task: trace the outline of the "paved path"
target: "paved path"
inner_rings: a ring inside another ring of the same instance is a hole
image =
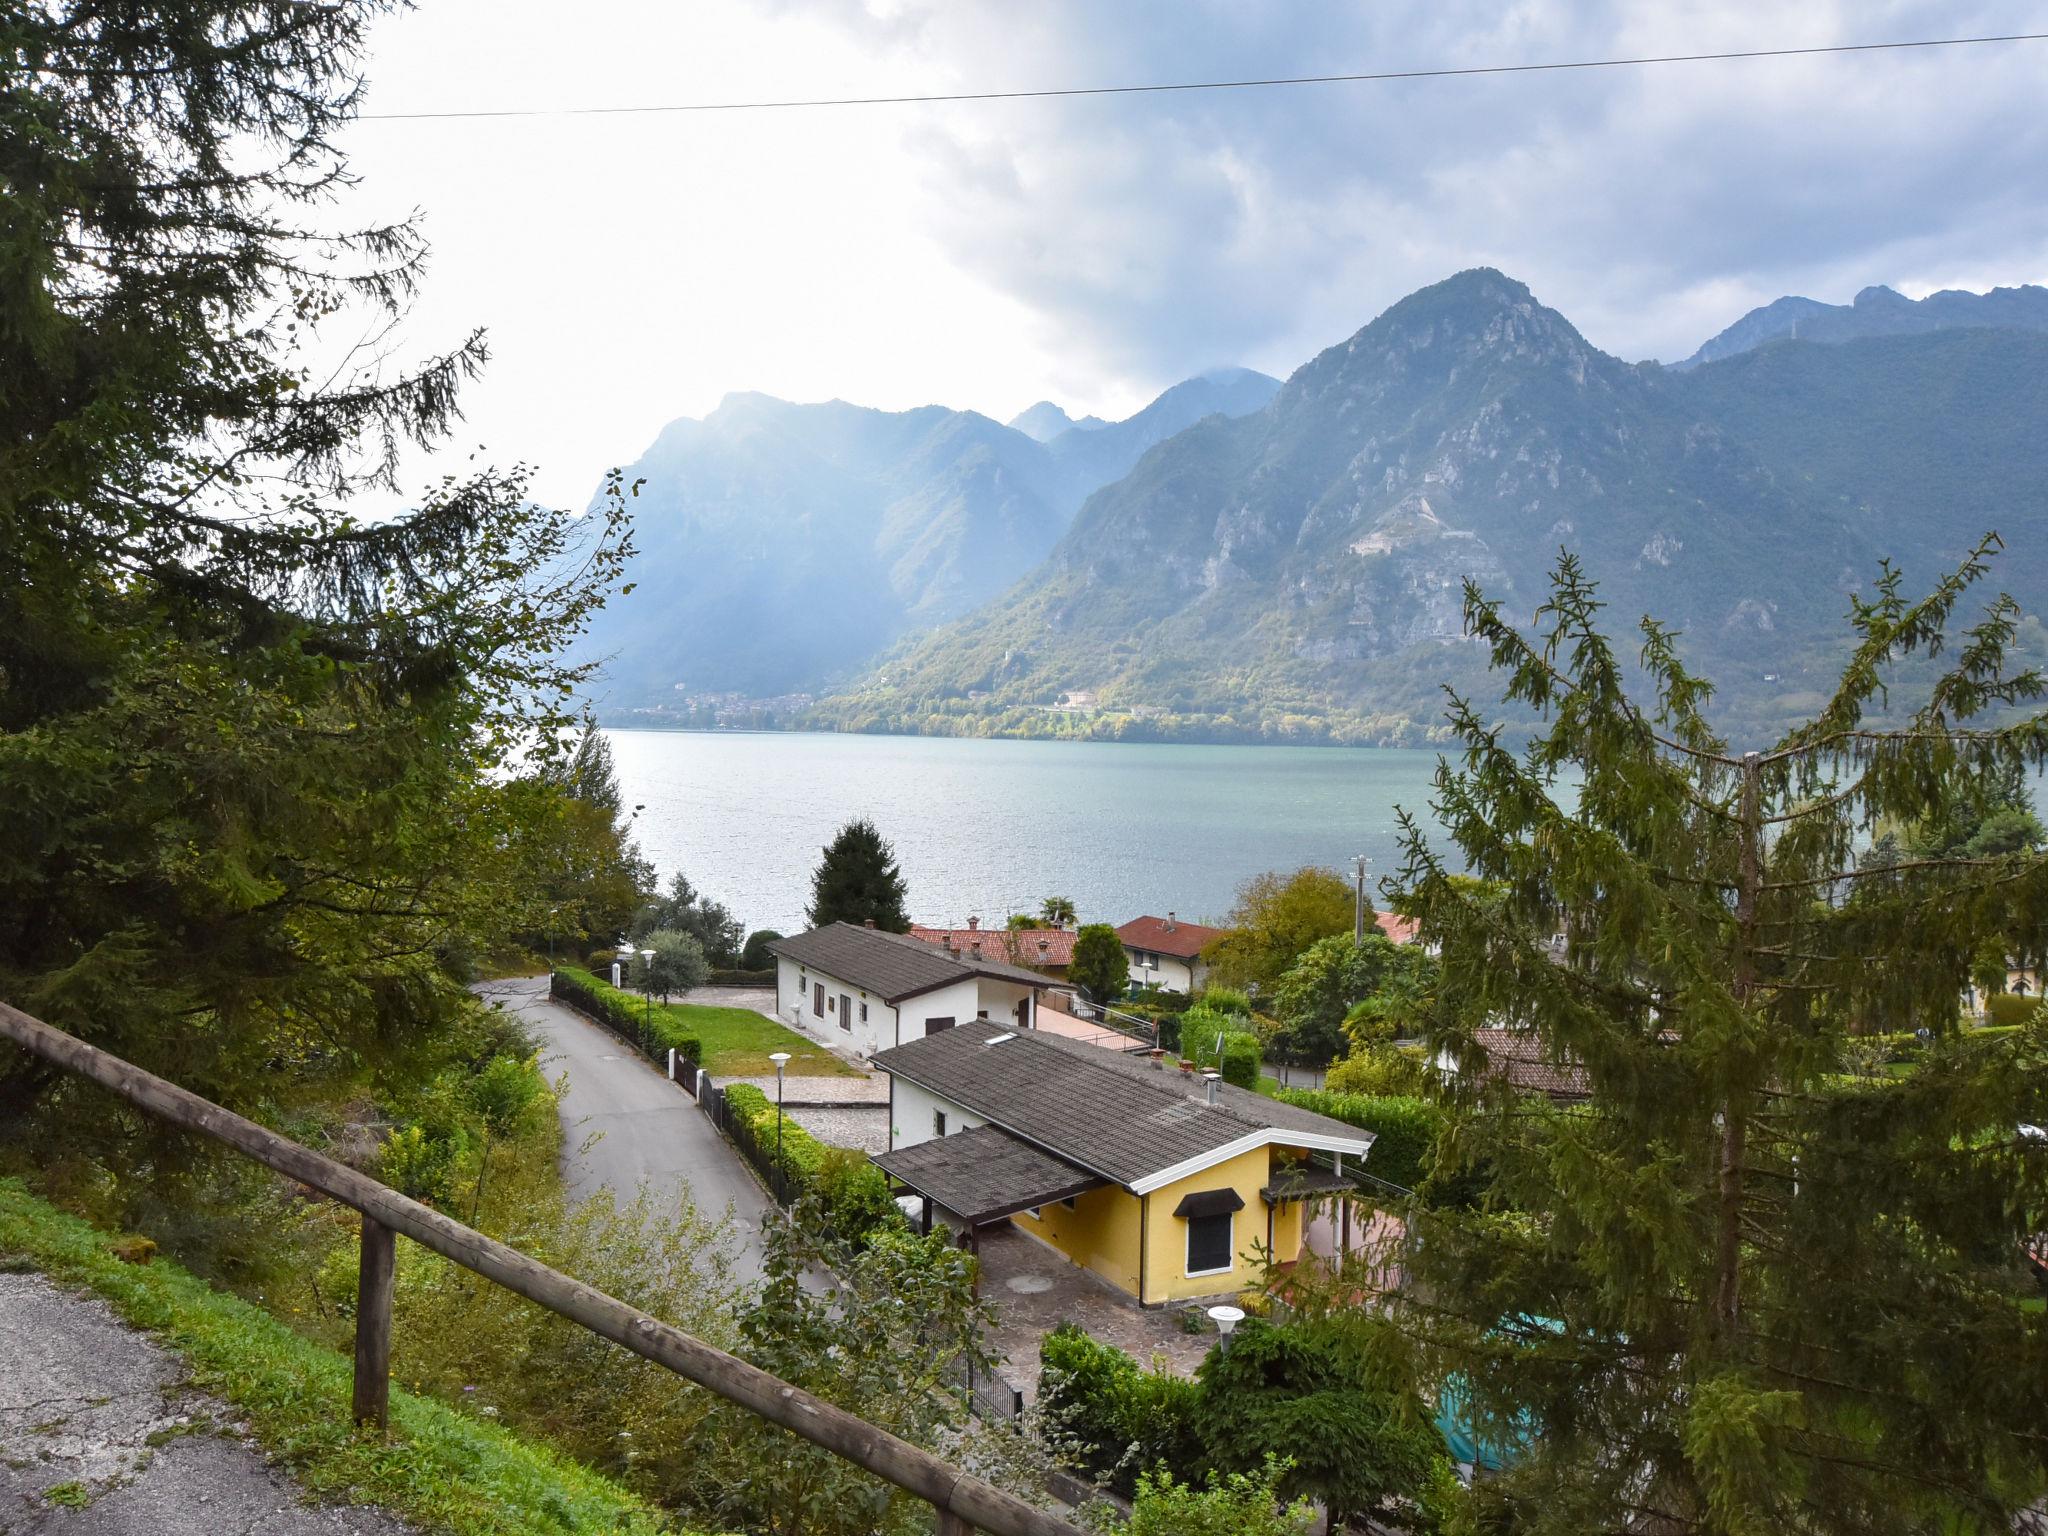
[[[602,1187],[627,1200],[644,1184],[655,1202],[691,1203],[711,1219],[732,1212],[738,1275],[750,1281],[760,1277],[760,1228],[771,1202],[749,1169],[687,1095],[619,1039],[547,997],[545,976],[494,981],[476,989],[485,999],[517,1012],[545,1042],[544,1067],[551,1079],[567,1073],[568,1086],[562,1100],[565,1182],[573,1199]]]
[[[67,1292],[38,1274],[0,1274],[0,1531],[12,1536],[114,1536],[141,1532],[168,1536],[406,1536],[411,1528],[374,1509],[307,1505],[303,1488],[269,1464],[243,1433],[230,1406],[189,1390],[183,1362],[120,1322],[100,1300]]]

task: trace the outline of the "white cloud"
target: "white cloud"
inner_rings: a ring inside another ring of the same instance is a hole
[[[486,323],[497,361],[469,397],[470,436],[496,458],[538,462],[544,496],[579,503],[605,465],[632,459],[667,419],[705,411],[732,388],[903,407],[935,400],[1005,415],[1042,396],[1115,416],[1191,371],[1231,361],[1285,373],[1413,288],[1482,262],[1520,276],[1599,344],[1624,356],[1679,356],[1748,307],[1792,290],[1839,302],[1873,281],[1915,292],[2048,276],[2048,211],[2035,186],[2048,135],[2037,101],[2048,44],[2002,48],[1182,95],[752,113],[361,124],[349,138],[370,204],[427,210],[436,266],[413,333],[423,346]],[[1991,3],[1568,5],[1559,0],[1334,6],[1194,0],[1016,5],[984,0],[583,5],[573,16],[534,0],[461,0],[395,19],[377,37],[369,111],[581,105],[1097,84],[1603,56],[2025,30],[2021,6]]]

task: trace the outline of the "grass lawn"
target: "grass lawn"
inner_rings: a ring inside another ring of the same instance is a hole
[[[653,1024],[655,1038],[673,1044],[679,1037],[693,1037],[702,1045],[702,1066],[716,1078],[774,1076],[774,1064],[767,1059],[772,1052],[787,1051],[792,1057],[785,1070],[792,1076],[858,1076],[824,1047],[767,1016],[748,1008],[695,1004],[650,1002],[640,994],[616,988],[588,971],[564,965],[558,969],[565,978],[595,995],[597,1009],[613,1009],[618,1029],[637,1029],[643,1017]]]
[[[114,1238],[30,1195],[17,1180],[0,1180],[0,1264],[94,1290],[121,1316],[185,1358],[196,1386],[236,1406],[264,1446],[317,1495],[342,1503],[371,1503],[407,1518],[423,1531],[460,1536],[651,1536],[676,1529],[669,1520],[623,1488],[567,1458],[437,1401],[392,1388],[390,1440],[354,1431],[349,1420],[351,1361],[306,1339],[252,1304],[217,1291],[166,1258],[143,1266],[121,1262],[108,1249]]]
[[[716,1078],[774,1076],[774,1064],[768,1060],[769,1053],[787,1050],[793,1057],[785,1069],[790,1076],[858,1076],[826,1048],[751,1009],[696,1004],[655,1004],[656,1015],[667,1014],[680,1029],[701,1039],[705,1053],[704,1067]]]

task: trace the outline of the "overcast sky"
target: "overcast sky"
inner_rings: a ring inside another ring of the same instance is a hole
[[[536,463],[543,498],[581,505],[607,465],[632,461],[667,420],[706,412],[732,389],[905,408],[934,401],[1006,418],[1038,398],[1116,418],[1189,373],[1237,362],[1283,376],[1411,290],[1471,265],[1498,265],[1619,356],[1678,358],[1749,308],[1790,291],[1838,303],[1880,281],[1910,294],[2048,280],[2048,42],[2003,47],[1184,95],[679,115],[360,123],[348,135],[363,213],[423,209],[436,255],[410,337],[422,349],[486,325],[495,362],[468,396],[468,439],[496,459]],[[1054,87],[1507,63],[2048,30],[2048,3],[1781,3],[1317,0],[1031,0],[428,0],[375,33],[366,113],[552,107]]]

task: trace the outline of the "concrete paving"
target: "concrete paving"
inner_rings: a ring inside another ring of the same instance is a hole
[[[712,1220],[730,1214],[739,1277],[753,1281],[760,1276],[760,1230],[772,1203],[746,1164],[718,1133],[690,1096],[624,1043],[580,1015],[548,999],[546,976],[493,981],[476,989],[483,998],[519,1014],[544,1042],[544,1069],[552,1080],[566,1073],[569,1084],[560,1104],[565,1138],[562,1168],[572,1200],[602,1187],[628,1200],[644,1185],[656,1207],[692,1206]]]
[[[268,1465],[226,1404],[190,1390],[182,1362],[121,1322],[101,1300],[68,1292],[38,1274],[0,1274],[0,1531],[9,1536],[110,1536],[138,1532],[170,1536],[406,1536],[412,1528],[374,1509],[308,1504],[306,1492],[286,1474]]]

